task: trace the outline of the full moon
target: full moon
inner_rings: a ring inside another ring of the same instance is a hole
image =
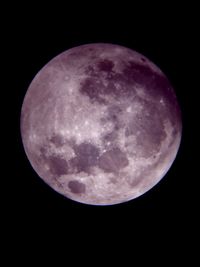
[[[168,79],[162,71],[146,57],[128,48],[113,44],[98,43],[83,45],[70,49],[56,56],[41,69],[30,84],[24,99],[21,112],[21,134],[25,152],[33,168],[42,180],[57,192],[72,200],[82,203],[94,205],[112,205],[128,201],[140,196],[149,190],[161,180],[172,165],[180,145],[182,130],[181,114],[175,93]]]

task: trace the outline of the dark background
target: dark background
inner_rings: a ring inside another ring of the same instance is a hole
[[[198,30],[195,12],[195,8],[181,6],[177,7],[163,5],[152,7],[145,5],[141,7],[119,4],[109,8],[106,4],[100,3],[81,7],[75,3],[75,7],[63,6],[52,6],[51,12],[44,7],[32,5],[19,7],[12,6],[12,10],[8,12],[9,16],[4,20],[6,37],[6,48],[9,52],[8,82],[9,87],[8,91],[11,99],[8,116],[11,116],[12,123],[6,126],[13,142],[8,165],[9,171],[4,176],[8,184],[4,199],[6,215],[6,225],[10,238],[8,248],[12,243],[15,251],[21,242],[28,248],[36,243],[36,247],[40,246],[44,249],[49,243],[51,249],[62,248],[62,242],[67,251],[70,247],[85,249],[91,254],[91,248],[104,254],[112,252],[114,258],[125,246],[128,259],[138,251],[153,251],[161,253],[165,250],[168,255],[180,257],[187,255],[191,244],[195,241],[198,210],[196,206],[198,195],[194,193],[198,177],[195,171],[195,149],[197,145],[194,138],[196,120],[194,116],[195,112],[194,100],[197,95],[197,87],[194,80],[196,69],[197,34]],[[95,42],[104,42],[113,43],[129,47],[143,54],[160,67],[170,80],[175,90],[182,111],[183,127],[182,141],[175,162],[164,178],[151,190],[139,198],[122,204],[110,206],[93,206],[81,204],[67,199],[55,192],[42,181],[32,168],[24,152],[20,134],[20,113],[22,104],[27,88],[38,71],[52,58],[65,50],[78,45]]]

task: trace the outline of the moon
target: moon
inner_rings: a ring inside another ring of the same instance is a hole
[[[110,205],[122,203],[139,197],[156,185],[164,176],[170,168],[175,159],[180,145],[182,130],[181,111],[173,88],[165,74],[152,62],[147,58],[139,53],[128,48],[113,44],[99,43],[93,43],[72,48],[60,54],[47,63],[37,74],[29,86],[22,105],[20,123],[22,140],[25,152],[33,168],[42,180],[57,192],[72,200],[85,204],[96,205]]]

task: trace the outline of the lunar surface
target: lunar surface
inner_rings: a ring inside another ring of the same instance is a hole
[[[131,200],[145,193],[160,181],[169,169],[175,158],[180,144],[182,128],[180,109],[173,89],[168,79],[157,66],[144,56],[128,48],[111,44],[98,43],[79,46],[68,50],[55,57],[39,71],[29,86],[23,102],[21,114],[21,135],[26,154],[33,168],[37,173],[51,188],[70,199],[86,204],[99,205],[112,205]]]

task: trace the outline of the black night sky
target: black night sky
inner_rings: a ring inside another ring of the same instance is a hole
[[[45,12],[32,12],[31,7],[26,7],[25,11],[16,15],[13,8],[14,15],[10,15],[11,23],[7,27],[6,33],[11,64],[9,70],[12,76],[9,81],[8,95],[12,96],[10,116],[12,121],[9,132],[13,141],[12,150],[12,165],[9,161],[9,173],[5,171],[4,178],[8,183],[8,189],[3,191],[8,231],[16,247],[22,238],[25,244],[55,241],[54,246],[60,246],[64,239],[66,248],[77,245],[75,240],[83,246],[88,242],[95,245],[103,241],[105,250],[117,244],[122,247],[127,242],[137,243],[140,248],[153,246],[169,242],[174,249],[184,243],[186,239],[191,240],[194,234],[193,229],[198,213],[195,207],[198,198],[193,192],[196,183],[197,176],[194,171],[195,149],[194,131],[195,117],[191,115],[194,110],[194,98],[197,88],[192,77],[195,75],[194,59],[196,55],[196,44],[195,22],[186,16],[190,11],[185,13],[172,8],[165,12],[161,6],[159,11],[154,10],[155,14],[148,14],[147,10],[127,15],[119,8],[118,14],[110,13],[102,15],[95,13],[97,7],[92,7],[95,11],[87,11],[86,16],[75,14],[68,16]],[[178,154],[174,163],[169,171],[159,184],[142,196],[132,201],[117,205],[109,206],[91,206],[82,204],[69,200],[55,192],[43,182],[32,168],[25,154],[22,144],[20,133],[20,112],[24,96],[30,83],[38,71],[51,59],[63,51],[78,45],[97,42],[106,42],[122,45],[133,49],[143,54],[159,66],[168,77],[174,88],[182,111],[183,125],[182,140]]]

